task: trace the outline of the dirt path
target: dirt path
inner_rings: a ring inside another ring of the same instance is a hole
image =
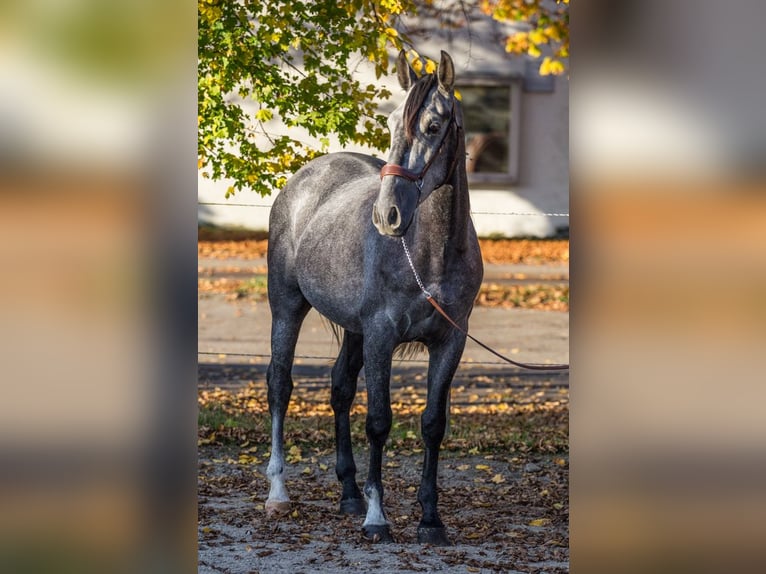
[[[200,366],[200,406],[212,418],[200,427],[199,490],[199,541],[200,572],[250,573],[377,572],[568,572],[568,377],[564,374],[524,374],[477,368],[465,369],[452,388],[451,431],[444,444],[439,476],[441,513],[455,545],[446,549],[421,546],[416,541],[416,528],[420,513],[416,498],[422,461],[417,420],[425,402],[425,387],[416,367],[404,368],[392,380],[394,425],[384,458],[385,503],[396,543],[384,546],[371,544],[361,537],[361,518],[337,515],[339,487],[334,474],[333,429],[327,366],[302,366],[296,372],[296,387],[286,425],[286,446],[288,454],[288,487],[294,502],[290,515],[267,522],[263,508],[268,486],[265,471],[268,456],[267,399],[262,365],[209,364]],[[364,436],[365,398],[363,380],[352,415],[352,431],[360,483],[366,475],[366,442]]]
[[[333,456],[315,456],[291,468],[292,479],[287,481],[294,500],[293,513],[279,520],[266,520],[263,507],[266,491],[265,468],[247,469],[214,463],[203,457],[200,471],[205,483],[199,495],[199,573],[345,573],[349,572],[391,574],[407,572],[568,572],[568,537],[565,507],[556,508],[560,490],[566,490],[567,472],[552,457],[523,464],[477,456],[458,456],[447,454],[442,461],[440,474],[442,515],[455,545],[447,548],[426,547],[416,543],[416,528],[420,510],[415,498],[422,459],[417,455],[389,458],[385,471],[386,505],[395,543],[386,545],[368,543],[361,535],[362,518],[337,515],[338,484],[333,472]],[[366,471],[363,451],[357,454],[361,477]]]

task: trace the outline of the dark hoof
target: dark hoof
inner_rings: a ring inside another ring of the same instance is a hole
[[[369,541],[375,543],[390,543],[394,542],[388,525],[370,525],[362,527],[363,536]]]
[[[451,546],[452,544],[447,535],[445,527],[418,527],[417,533],[418,535],[418,542],[422,544],[429,544],[437,546]]]
[[[356,499],[345,499],[340,501],[340,514],[347,515],[366,515],[366,506],[363,499],[358,498]]]

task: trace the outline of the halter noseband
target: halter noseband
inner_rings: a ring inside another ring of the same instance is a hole
[[[436,159],[440,154],[446,142],[449,128],[444,135],[437,150],[426,163],[420,173],[416,173],[400,165],[387,163],[383,165],[380,171],[380,176],[381,180],[386,176],[395,176],[402,177],[416,184],[419,194],[422,189],[424,177]],[[452,114],[447,128],[454,124],[457,128],[456,132],[459,136],[462,127],[457,120],[456,106],[453,98],[452,107]],[[457,162],[457,155],[456,155],[445,179],[445,183],[449,180],[453,173]]]

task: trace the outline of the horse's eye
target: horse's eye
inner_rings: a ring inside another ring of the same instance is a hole
[[[435,123],[431,123],[428,127],[428,133],[432,135],[433,135],[437,134],[440,130],[440,124],[433,122]]]

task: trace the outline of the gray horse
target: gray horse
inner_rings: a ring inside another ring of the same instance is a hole
[[[373,541],[393,540],[383,507],[384,492],[381,475],[383,449],[391,428],[390,377],[393,353],[403,343],[421,343],[429,352],[427,403],[421,419],[425,456],[418,498],[423,514],[418,529],[419,542],[445,545],[450,543],[437,509],[437,472],[439,452],[447,421],[449,389],[464,349],[466,337],[439,315],[423,294],[428,293],[465,329],[484,274],[480,251],[470,212],[461,106],[454,95],[454,64],[444,51],[436,73],[417,78],[402,51],[397,62],[398,81],[408,93],[405,102],[387,118],[392,140],[388,163],[366,155],[351,153],[328,154],[307,164],[294,175],[274,202],[269,223],[268,288],[272,318],[272,358],[267,372],[269,405],[272,423],[272,445],[268,471],[270,490],[265,507],[268,516],[283,513],[290,507],[284,479],[283,423],[293,387],[291,372],[300,326],[311,307],[343,329],[341,349],[332,371],[331,403],[335,416],[337,476],[342,485],[340,512],[364,515],[363,534]],[[357,389],[357,376],[364,365],[368,400],[366,427],[370,457],[364,499],[356,481],[356,469],[351,446],[349,411]]]

